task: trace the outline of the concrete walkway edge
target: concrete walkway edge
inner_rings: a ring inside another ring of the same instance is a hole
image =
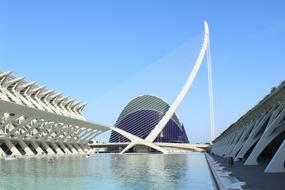
[[[238,180],[235,176],[233,176],[231,172],[225,170],[223,166],[222,168],[219,163],[212,158],[208,153],[206,153],[204,154],[210,169],[212,173],[217,185],[220,190],[247,190],[248,188],[245,182],[242,182]]]

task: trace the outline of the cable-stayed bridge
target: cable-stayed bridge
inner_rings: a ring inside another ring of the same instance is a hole
[[[145,138],[133,134],[115,126],[110,128],[115,132],[130,140],[126,147],[120,152],[122,154],[128,152],[131,148],[140,146],[139,147],[143,146],[148,147],[162,153],[168,153],[168,151],[164,148],[162,144],[154,143],[154,142],[159,136],[163,136],[163,131],[166,127],[175,114],[176,111],[181,104],[183,100],[187,94],[192,84],[195,79],[202,64],[205,56],[207,57],[208,69],[209,98],[210,102],[210,117],[211,135],[211,139],[215,139],[214,126],[214,113],[213,94],[212,81],[211,62],[210,51],[209,32],[209,28],[207,23],[205,20],[204,25],[204,34],[201,48],[198,52],[197,56],[194,61],[194,65],[191,72],[188,75],[187,79],[185,83],[173,102],[167,109],[167,110],[163,112],[163,116],[151,131]],[[177,142],[177,147],[181,147]],[[201,150],[197,145],[197,149]],[[147,117],[153,117],[152,115]],[[175,145],[171,146],[174,147]],[[194,147],[195,145],[191,146]]]
[[[197,151],[204,149],[208,145],[194,145],[183,143],[154,142],[157,137],[163,138],[163,132],[169,122],[172,118],[188,92],[203,62],[205,56],[207,57],[209,90],[211,131],[211,138],[214,139],[214,121],[213,98],[209,34],[209,30],[207,22],[205,22],[201,48],[193,53],[195,58],[192,60],[185,60],[194,63],[193,69],[187,76],[187,80],[171,105],[162,113],[162,117],[148,135],[144,138],[135,135],[116,127],[109,128],[101,124],[87,122],[82,114],[85,104],[55,91],[47,89],[46,87],[37,85],[36,82],[28,82],[22,77],[15,77],[9,72],[4,72],[0,73],[0,104],[1,108],[0,131],[0,154],[4,156],[19,156],[52,155],[79,154],[89,153],[93,152],[88,143],[100,134],[111,129],[130,140],[130,141],[122,151],[122,154],[134,147],[149,147],[163,153],[169,153],[168,148],[174,148],[189,149]],[[183,129],[183,124],[175,118],[175,122]]]

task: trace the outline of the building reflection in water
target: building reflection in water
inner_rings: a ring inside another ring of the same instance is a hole
[[[163,189],[172,189],[175,187],[181,189],[183,185],[183,181],[187,181],[186,177],[188,165],[187,158],[185,155],[173,155],[151,154],[129,154],[125,155],[117,155],[112,157],[111,162],[112,176],[116,181],[120,181],[120,189],[130,189],[131,187],[140,189],[140,187],[144,187],[146,189],[158,188]]]

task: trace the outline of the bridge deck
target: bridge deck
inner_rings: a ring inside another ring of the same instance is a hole
[[[177,143],[155,143],[155,144],[160,146],[161,147],[181,149],[195,151],[203,151],[207,149],[208,145],[209,144],[195,144]],[[92,148],[102,148],[121,147],[125,147],[130,144],[128,143],[130,142],[124,142],[120,143],[96,143],[89,146]]]

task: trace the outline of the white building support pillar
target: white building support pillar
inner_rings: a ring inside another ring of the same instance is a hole
[[[90,153],[91,153],[92,149],[86,144],[78,144],[78,146],[79,146],[85,151],[83,152]]]
[[[64,150],[66,154],[72,154],[72,152],[70,152],[70,150],[61,142],[59,142],[59,146]]]
[[[5,139],[4,142],[9,149],[12,153],[13,157],[14,155],[17,156],[21,156],[22,155],[18,150],[9,139]]]
[[[274,110],[272,108],[262,119],[260,122],[255,125],[249,136],[243,145],[240,151],[236,157],[236,159],[243,159],[246,154],[251,147],[260,139],[261,135],[260,133],[259,135],[259,131],[262,130],[262,126],[265,125],[266,122],[272,114]]]
[[[5,156],[6,156],[6,154],[0,146],[0,157]]]
[[[35,155],[33,152],[27,145],[23,140],[18,140],[18,142],[22,148],[26,153],[27,156],[30,156]]]
[[[274,155],[270,162],[267,166],[265,170],[266,173],[274,173],[285,172],[285,166],[284,168],[285,160],[285,140],[283,140],[283,142],[280,146],[276,153]]]
[[[241,127],[241,126],[237,127],[236,126],[236,130],[235,135],[233,139],[229,145],[229,146],[225,154],[225,157],[229,157],[227,156],[231,155],[232,152],[235,146],[242,134],[243,130]]]
[[[237,146],[240,141],[242,141],[242,137],[244,133],[248,127],[249,126],[240,126],[240,128],[239,133],[237,137],[234,141],[230,151],[228,152],[227,156],[230,156],[235,157],[235,153],[238,148]]]
[[[41,147],[34,141],[32,141],[30,142],[33,147],[37,152],[37,154],[43,154],[41,155],[45,154],[45,153]]]
[[[254,122],[253,124],[248,125],[244,131],[243,130],[243,134],[240,139],[236,144],[230,156],[234,158],[238,157],[237,156],[237,155],[241,149],[244,144],[245,141],[250,133],[254,126]]]
[[[285,116],[285,109],[284,105],[279,105],[282,106],[282,110],[281,112],[278,108],[272,115],[272,117],[275,119],[270,118],[271,121],[266,128],[263,134],[251,153],[247,159],[245,163],[245,165],[256,165],[258,164],[257,159],[262,152],[270,142],[276,138],[279,134],[285,130],[285,121],[282,121],[282,120]]]
[[[41,143],[44,148],[48,153],[48,154],[53,155],[57,154],[49,147],[49,145],[45,142],[41,142]]]
[[[73,144],[75,148],[76,148],[79,153],[84,154],[85,153],[82,149],[81,147],[80,147],[75,143]]]
[[[229,136],[226,143],[225,142],[225,146],[222,154],[223,157],[227,156],[227,153],[232,144],[233,140],[237,137],[236,136],[235,132],[232,132]]]
[[[66,143],[66,144],[73,154],[78,154],[79,153],[70,143]]]
[[[51,146],[55,149],[57,153],[56,154],[62,155],[65,153],[55,144],[57,143],[51,142]]]

